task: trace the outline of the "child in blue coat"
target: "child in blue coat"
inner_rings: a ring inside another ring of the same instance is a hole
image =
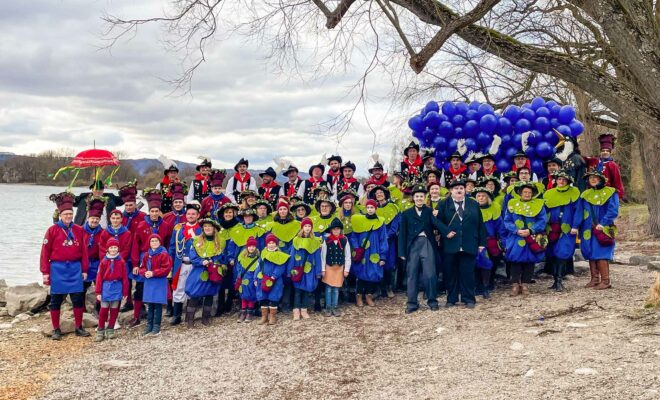
[[[308,308],[310,294],[316,290],[322,272],[321,257],[321,239],[315,236],[313,230],[313,223],[310,218],[306,217],[301,220],[301,230],[293,240],[290,252],[291,257],[287,271],[287,276],[291,279],[294,289],[294,297],[293,320],[309,319]]]
[[[148,306],[147,326],[144,331],[145,336],[151,335],[155,336],[160,334],[160,330],[162,317],[162,306],[166,305],[171,296],[170,287],[167,280],[168,275],[172,269],[172,262],[166,250],[162,245],[162,240],[159,234],[151,234],[148,238],[149,247],[148,251],[144,254],[139,269],[139,276],[144,279],[143,300]]]
[[[282,297],[287,266],[290,256],[279,250],[277,237],[273,234],[269,234],[266,238],[266,247],[261,253],[261,262],[255,272],[256,276],[254,283],[257,290],[257,300],[261,302],[261,310],[262,316],[259,324],[275,325],[277,320],[276,316],[279,303]]]
[[[252,283],[255,281],[256,271],[259,266],[259,258],[258,241],[253,237],[249,237],[246,242],[245,247],[239,254],[234,265],[234,275],[235,279],[234,286],[235,291],[239,293],[241,300],[241,310],[239,314],[238,322],[251,322],[255,312],[255,304],[257,300],[256,286]]]

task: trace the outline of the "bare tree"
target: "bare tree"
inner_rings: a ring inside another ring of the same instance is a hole
[[[173,82],[180,87],[192,78],[194,72],[205,60],[205,49],[211,38],[231,32],[238,32],[254,38],[271,49],[273,64],[288,72],[310,67],[319,74],[338,68],[347,68],[353,59],[367,60],[364,75],[355,86],[358,103],[366,98],[368,75],[376,69],[390,74],[394,94],[406,96],[427,85],[427,92],[441,93],[446,98],[470,99],[476,96],[495,104],[521,103],[535,85],[550,89],[557,81],[557,99],[562,88],[571,90],[570,98],[575,99],[584,94],[591,107],[581,111],[586,119],[615,129],[618,122],[624,123],[636,137],[643,164],[651,234],[660,237],[660,181],[655,169],[660,152],[660,5],[652,0],[470,0],[380,0],[358,1],[285,0],[226,2],[219,0],[173,0],[167,15],[144,19],[123,19],[106,15],[110,45],[147,23],[164,23],[171,47],[185,50],[183,75]],[[484,86],[495,85],[488,91],[461,88],[461,83],[469,79],[484,79]],[[298,55],[303,47],[308,54],[310,47],[316,61],[307,66]],[[460,52],[468,53],[470,61],[468,69]]]

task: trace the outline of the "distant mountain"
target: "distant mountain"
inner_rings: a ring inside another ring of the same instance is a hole
[[[0,152],[0,162],[3,161],[10,159],[16,156],[16,154],[9,152]]]
[[[121,160],[121,163],[131,165],[140,175],[144,175],[147,171],[151,169],[156,168],[163,169],[162,164],[156,159],[151,159],[144,158],[140,159],[127,159]],[[196,164],[175,160],[174,160],[177,164],[178,168],[182,171],[189,168],[195,168]]]

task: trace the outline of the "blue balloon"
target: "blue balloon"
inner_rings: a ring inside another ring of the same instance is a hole
[[[552,100],[548,101],[547,100],[545,107],[549,109],[559,104],[556,101]]]
[[[423,133],[423,137],[427,143],[433,142],[434,139],[436,135],[436,131],[430,128],[427,128]]]
[[[563,124],[567,124],[569,123],[575,118],[576,114],[574,107],[569,105],[564,105],[566,106],[562,106],[557,117],[559,121]]]
[[[427,142],[423,135],[418,139],[420,147],[425,148],[430,146],[432,142]]]
[[[508,134],[506,134],[501,136],[502,141],[501,145],[510,145],[512,138],[512,136]]]
[[[530,145],[525,149],[525,153],[529,159],[533,159],[535,156],[535,147],[534,147]]]
[[[435,111],[429,111],[423,119],[424,124],[428,127],[434,128],[438,127],[438,126],[442,121],[439,114]]]
[[[550,130],[551,126],[551,124],[549,120],[545,117],[539,117],[534,121],[534,126],[538,131],[543,132]]]
[[[526,119],[520,119],[515,123],[514,127],[514,131],[517,133],[522,133],[531,130],[532,127],[530,121]]]
[[[512,143],[518,150],[522,149],[522,134],[520,133],[516,133],[512,138]]]
[[[521,107],[521,108],[526,109],[531,109],[531,103],[524,103]]]
[[[442,122],[439,126],[438,131],[440,136],[444,136],[442,137],[448,138],[453,134],[454,130],[454,129],[453,125],[449,122]]]
[[[477,135],[476,139],[478,146],[483,147],[489,147],[492,141],[492,137],[489,135],[485,133],[482,132]]]
[[[437,162],[439,158],[440,162],[442,162],[446,159],[449,153],[448,154],[447,150],[442,150],[438,151],[436,150],[435,154],[434,152],[436,158],[436,162]]]
[[[540,107],[535,110],[535,112],[537,117],[543,117],[550,118],[550,110],[546,107]]]
[[[565,136],[570,136],[572,132],[571,131],[570,127],[566,125],[561,125],[555,129],[561,134]]]
[[[514,148],[516,147],[511,147],[506,150],[505,155],[507,160],[512,160],[518,149]]]
[[[440,150],[444,150],[447,144],[447,140],[445,137],[441,136],[437,136],[433,141],[433,146],[435,147],[436,151]]]
[[[464,116],[459,114],[457,114],[452,117],[452,123],[454,127],[462,127],[464,124],[466,120]]]
[[[500,117],[498,121],[497,133],[501,135],[505,135],[511,133],[513,129],[511,121],[508,118],[504,117]]]
[[[426,104],[425,108],[425,112],[428,113],[432,111],[438,112],[440,109],[438,103],[434,101],[430,101]]]
[[[412,132],[412,136],[415,138],[420,139],[418,138],[423,137],[423,132],[413,131]]]
[[[576,137],[581,134],[584,130],[584,125],[579,121],[575,119],[573,119],[568,125],[571,131],[571,135],[572,137]]]
[[[510,171],[511,167],[511,162],[504,158],[502,158],[497,161],[496,166],[498,171],[506,172]]]
[[[536,119],[536,115],[534,111],[530,108],[529,108],[522,110],[522,118],[529,120],[531,122],[532,122]]]
[[[531,104],[531,108],[534,110],[536,110],[541,107],[545,106],[546,102],[545,101],[542,97],[536,97],[532,100]]]
[[[494,108],[489,104],[484,103],[479,106],[478,111],[479,116],[481,117],[488,114],[493,114],[494,112]]]
[[[477,149],[477,143],[474,139],[470,138],[466,138],[468,139],[465,139],[465,145],[468,151],[476,151]]]
[[[463,127],[463,131],[470,137],[471,137],[475,136],[478,132],[480,127],[478,122],[473,120],[468,120]]]
[[[551,127],[556,129],[557,127],[561,125],[557,118],[552,118],[550,119]]]
[[[470,120],[478,120],[479,116],[477,111],[472,109],[470,109],[465,115],[466,118]]]
[[[503,117],[507,118],[511,123],[515,123],[520,117],[522,112],[520,108],[518,106],[514,105],[509,105],[505,110],[503,114]]]
[[[449,119],[446,115],[442,114],[439,114],[439,116],[442,122],[449,121]]]
[[[411,130],[421,132],[425,129],[425,125],[421,116],[415,116],[411,118],[410,118],[408,122],[408,126],[409,126]]]
[[[553,148],[549,143],[545,142],[541,142],[536,146],[535,151],[538,156],[543,159],[545,159],[550,158],[553,154],[554,149]]]
[[[465,115],[468,112],[469,108],[467,104],[463,102],[457,102],[456,105],[456,112],[461,115]]]
[[[482,131],[488,133],[493,133],[498,125],[498,122],[495,116],[491,114],[487,114],[483,116],[482,116],[480,120],[479,125]]]
[[[532,132],[529,136],[527,142],[527,144],[531,147],[532,147],[536,146],[539,142],[543,140],[544,138],[543,134],[540,131],[536,130],[532,130]]]
[[[544,171],[543,161],[539,159],[533,159],[531,162],[531,167],[532,171],[538,175],[543,175]]]
[[[474,111],[478,110],[478,109],[481,104],[479,101],[472,101],[469,105],[469,109]]]
[[[456,114],[456,108],[453,102],[452,102],[446,101],[448,102],[443,103],[441,108],[443,114],[451,118],[452,117]]]
[[[463,138],[463,132],[462,128],[458,127],[459,128],[455,128],[453,136],[454,138],[459,139]]]
[[[458,139],[454,138],[450,139],[447,145],[447,151],[449,152],[453,152],[455,151],[457,147]]]
[[[543,137],[543,140],[552,146],[554,146],[559,142],[559,138],[558,137],[553,131],[548,131],[550,132],[545,133]]]
[[[561,109],[561,106],[557,105],[553,105],[555,106],[550,107],[550,112],[552,117],[557,118]]]

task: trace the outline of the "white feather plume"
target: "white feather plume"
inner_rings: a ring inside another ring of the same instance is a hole
[[[458,153],[462,156],[467,152],[467,148],[465,144],[465,139],[459,139],[457,143],[457,149]]]
[[[199,157],[198,155],[198,159],[202,161],[209,160],[207,161],[211,161],[211,158],[207,156],[200,155]]]
[[[574,146],[572,141],[570,140],[566,140],[563,146],[563,150],[555,156],[563,162],[565,162],[569,156],[573,153],[574,149]]]
[[[370,158],[371,163],[374,164],[380,160],[380,157],[378,153],[375,153],[371,155]]]
[[[528,146],[528,140],[529,136],[533,133],[531,131],[527,131],[522,134],[521,140],[522,150],[523,152],[527,150]]]
[[[489,149],[488,152],[491,155],[496,155],[499,150],[502,140],[498,135],[493,135],[493,140]]]
[[[162,164],[165,169],[169,168],[171,166],[177,167],[178,168],[177,164],[166,156],[161,154],[158,158],[158,161]]]
[[[465,159],[465,163],[468,163],[473,161],[477,155],[474,151],[470,151]]]

